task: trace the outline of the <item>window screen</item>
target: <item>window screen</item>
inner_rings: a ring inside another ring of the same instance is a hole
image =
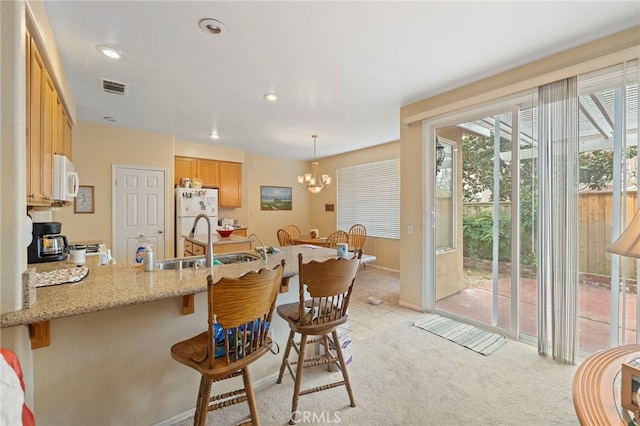
[[[348,231],[351,226],[357,223],[365,225],[367,232],[367,236],[396,239],[400,238],[400,159],[393,159],[384,161],[341,168],[337,169],[337,229]]]

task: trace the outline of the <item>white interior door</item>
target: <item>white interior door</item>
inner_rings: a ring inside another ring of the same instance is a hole
[[[165,258],[166,234],[165,230],[166,220],[165,213],[166,207],[165,174],[164,170],[119,165],[114,165],[112,170],[113,184],[113,216],[114,220],[113,233],[114,257],[119,264],[131,265],[135,263],[135,253],[140,244],[139,235],[143,234],[153,246],[153,251],[158,259]]]

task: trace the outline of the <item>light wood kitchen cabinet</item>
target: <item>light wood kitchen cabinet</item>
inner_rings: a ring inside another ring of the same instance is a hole
[[[44,109],[43,119],[42,138],[41,177],[41,187],[43,196],[43,200],[47,203],[53,202],[53,162],[54,142],[56,136],[56,105],[57,97],[55,88],[53,82],[48,73],[45,72],[44,97],[43,105]]]
[[[42,124],[43,110],[43,86],[45,70],[44,63],[34,42],[27,35],[27,44],[28,48],[27,61],[27,135],[27,204],[38,204],[43,203],[43,196],[41,184],[42,143],[43,139],[42,134],[43,128]]]
[[[64,153],[71,161],[72,159],[72,133],[73,127],[69,118],[65,113],[65,119],[63,123],[63,127]]]
[[[53,80],[47,69],[42,56],[33,38],[27,32],[26,39],[27,44],[26,67],[26,95],[27,99],[26,128],[26,171],[27,205],[34,206],[48,206],[54,204],[53,195],[54,155],[59,153],[71,157],[72,126],[69,116],[58,94]]]
[[[239,242],[237,243],[230,243],[214,245],[214,254],[236,253],[251,250],[251,242]],[[184,256],[199,256],[206,255],[207,247],[206,249],[206,244],[202,244],[198,242],[185,240],[184,251]]]
[[[174,156],[174,186],[180,184],[180,178],[187,178],[191,179],[196,176],[197,172],[196,160],[195,158]]]
[[[234,235],[239,236],[247,237],[247,228],[236,228],[233,233]]]
[[[219,187],[219,207],[231,207],[236,208],[242,206],[242,163],[229,162],[197,158],[176,156],[174,159],[174,185],[179,185],[181,178],[188,177],[192,180],[196,178],[202,179],[204,187]]]
[[[220,186],[219,203],[220,207],[242,207],[242,163],[224,162],[220,162],[219,169],[220,167]]]
[[[71,153],[72,127],[67,115],[64,107],[60,99],[56,97],[56,119],[55,123],[56,131],[56,137],[54,141],[55,145],[53,150],[54,154],[64,155],[71,160]]]
[[[219,162],[215,160],[203,159],[196,159],[196,173],[193,177],[201,178],[203,186],[212,187],[220,187],[219,168]]]

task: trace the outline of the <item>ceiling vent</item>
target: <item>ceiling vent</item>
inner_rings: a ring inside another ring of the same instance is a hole
[[[105,79],[101,79],[102,90],[106,93],[121,95],[126,95],[128,88],[126,84],[110,80]]]

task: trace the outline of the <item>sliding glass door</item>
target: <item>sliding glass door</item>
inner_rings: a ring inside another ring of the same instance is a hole
[[[551,187],[558,185],[553,164],[541,164],[541,152],[539,127],[546,130],[538,116],[538,88],[530,92],[480,108],[425,123],[426,144],[433,144],[439,162],[434,167],[433,202],[428,204],[426,221],[432,223],[433,251],[427,255],[433,257],[433,280],[428,283],[428,307],[437,312],[478,326],[532,341],[541,334],[538,326],[548,332],[557,326],[551,312],[546,312],[550,322],[537,322],[544,314],[538,310],[552,300],[555,307],[564,296],[555,289],[547,293],[539,279],[543,264],[549,261],[549,254],[541,256],[541,233],[540,214],[552,207],[548,203],[544,209],[537,204],[548,195],[540,193],[542,170],[550,176]],[[606,249],[624,229],[640,205],[637,194],[638,176],[637,142],[638,138],[638,62],[634,61],[577,78],[578,133],[576,182],[566,193],[577,196],[577,208],[566,221],[577,225],[577,233],[554,243],[570,246],[578,254],[576,288],[577,300],[577,349],[585,354],[612,346],[640,341],[637,324],[640,301],[637,296],[638,260],[609,254]],[[551,140],[547,144],[559,144],[563,142]]]
[[[463,318],[468,321],[510,332],[516,328],[514,313],[518,311],[513,302],[517,296],[517,290],[518,274],[514,277],[511,270],[513,249],[513,209],[519,206],[519,200],[514,204],[513,172],[511,151],[513,143],[514,128],[517,136],[519,126],[513,123],[520,115],[511,108],[498,113],[476,117],[435,129],[436,149],[443,145],[445,154],[442,163],[436,172],[435,209],[436,261],[435,308],[449,315]]]

